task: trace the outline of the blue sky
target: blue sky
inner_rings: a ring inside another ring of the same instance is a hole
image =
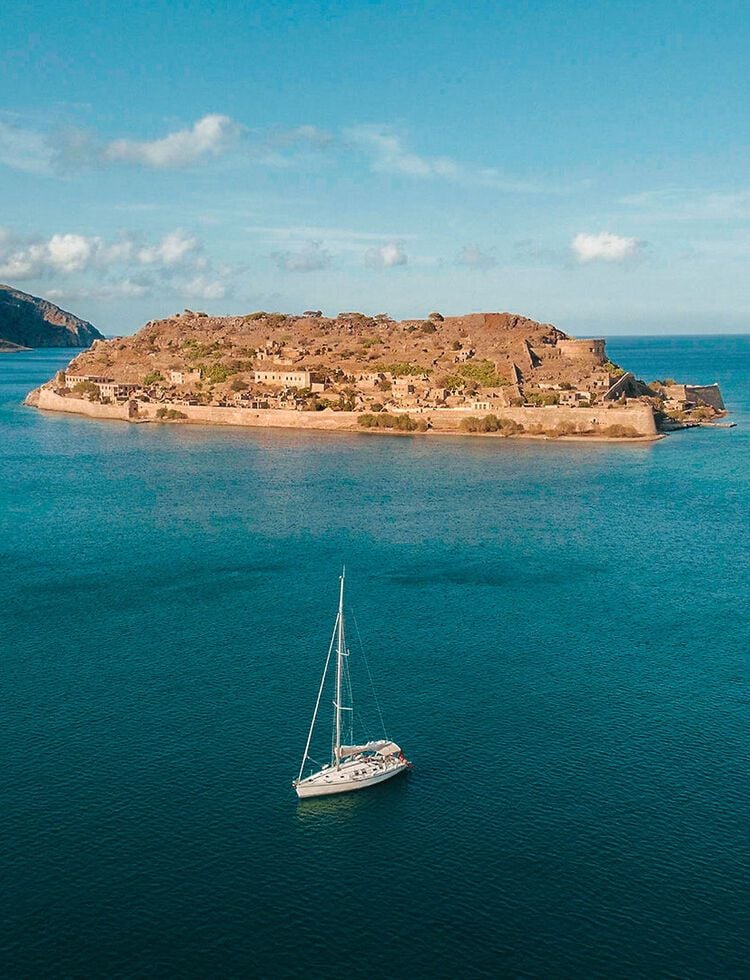
[[[106,333],[130,333],[147,320],[187,307],[219,313],[259,309],[387,312],[399,316],[510,309],[553,322],[572,333],[747,332],[750,319],[750,114],[748,110],[750,15],[744,3],[649,2],[303,2],[58,2],[6,0],[0,9],[0,280],[51,299],[96,323]]]

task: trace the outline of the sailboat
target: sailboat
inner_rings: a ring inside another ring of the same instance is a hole
[[[348,662],[350,652],[346,641],[344,613],[345,568],[339,578],[339,601],[338,610],[299,773],[292,784],[299,798],[305,798],[342,793],[363,789],[391,778],[411,767],[399,746],[388,738],[357,744],[342,744],[342,734],[348,733],[351,739],[353,708]],[[335,686],[331,762],[305,776],[303,775],[308,759],[314,763],[309,754],[321,700],[335,647]]]

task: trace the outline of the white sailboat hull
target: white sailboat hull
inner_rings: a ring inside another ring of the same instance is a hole
[[[329,767],[303,780],[295,782],[294,787],[300,799],[344,793],[364,789],[391,778],[406,770],[409,766],[406,761],[395,760],[386,765],[375,767],[360,760],[358,763],[348,763],[337,770],[333,767]]]

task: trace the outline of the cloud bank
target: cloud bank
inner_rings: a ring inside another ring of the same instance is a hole
[[[150,243],[128,233],[108,242],[100,236],[89,236],[70,232],[54,234],[48,238],[20,237],[8,229],[0,229],[0,279],[11,283],[42,280],[45,294],[51,298],[67,296],[131,297],[163,292],[176,292],[207,299],[220,299],[229,293],[233,271],[227,266],[214,266],[206,255],[202,241],[178,228]],[[93,274],[90,286],[86,282],[86,273]],[[75,277],[73,287],[66,283]]]

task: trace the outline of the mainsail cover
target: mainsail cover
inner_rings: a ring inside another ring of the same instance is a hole
[[[401,751],[400,747],[394,742],[385,740],[373,741],[358,745],[344,745],[339,748],[339,757],[342,758],[366,752],[374,753],[384,757],[398,755]]]

